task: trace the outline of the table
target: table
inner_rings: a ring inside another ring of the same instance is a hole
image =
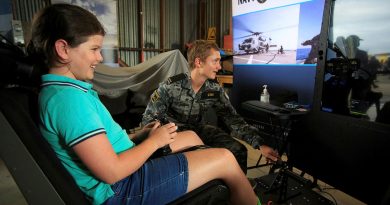
[[[233,84],[233,75],[217,75],[216,77],[218,82],[220,85],[220,86],[224,87],[224,84]]]

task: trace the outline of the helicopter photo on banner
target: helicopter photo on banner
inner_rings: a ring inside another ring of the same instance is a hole
[[[254,1],[238,1],[237,5],[233,5],[233,52],[234,56],[233,61],[234,64],[262,64],[266,65],[279,64],[287,65],[292,64],[316,64],[316,56],[323,10],[324,0],[291,0],[281,1],[269,0],[261,3]]]

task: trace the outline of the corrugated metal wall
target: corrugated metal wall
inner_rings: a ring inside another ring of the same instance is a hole
[[[44,0],[14,0],[12,1],[13,7],[13,16],[14,20],[18,20],[26,22],[31,22],[33,15],[42,8],[43,8],[47,5],[49,5],[49,2]]]
[[[118,0],[118,21],[119,55],[120,59],[130,66],[133,66],[141,62],[141,50],[143,50],[143,57],[144,61],[162,52],[173,49],[183,49],[185,43],[190,42],[198,38],[207,37],[207,28],[214,27],[219,23],[220,25],[217,29],[217,41],[222,48],[223,46],[223,35],[228,34],[230,26],[231,12],[231,0],[132,0]],[[50,0],[13,0],[13,19],[30,23],[35,13],[42,8],[50,4]],[[205,11],[198,11],[200,1],[206,1],[206,17],[207,21],[205,26],[206,30],[202,32],[201,36],[197,36],[199,14]],[[140,30],[140,22],[143,22],[142,32]],[[181,19],[183,28],[180,28],[180,21]],[[183,4],[181,11],[180,4]],[[141,42],[144,47],[141,49]],[[162,21],[159,16],[162,15]],[[142,5],[138,5],[140,1]],[[143,38],[143,42],[139,41]]]
[[[202,35],[206,40],[208,36],[208,28],[213,27],[217,27],[218,19],[219,18],[215,12],[218,6],[219,0],[207,0],[206,3],[206,23],[205,27],[206,29]],[[218,33],[215,35],[217,36],[220,34]]]
[[[163,31],[164,37],[163,48],[166,49],[181,49],[180,44],[181,44],[180,39],[180,0],[165,0],[164,2],[165,4],[163,9],[164,15],[164,33]]]
[[[139,61],[139,52],[134,49],[139,47],[140,42],[139,41],[139,30],[138,32],[139,24],[139,18],[142,16],[137,11],[138,5],[138,1],[132,0],[118,0],[118,27],[119,49],[119,55],[120,59],[130,66],[138,65]]]
[[[221,22],[220,29],[221,35],[218,36],[221,38],[221,42],[223,42],[223,36],[225,35],[229,35],[230,33],[230,25],[232,18],[232,0],[221,0],[221,12],[220,19],[221,17],[220,24]],[[221,44],[220,46],[223,47],[222,43]]]
[[[50,2],[46,0],[12,0],[12,8],[13,20],[17,20],[21,21],[23,30],[24,40],[25,45],[28,43],[31,37],[31,22],[36,12],[45,7],[45,6],[50,4]]]
[[[196,5],[197,0],[141,0],[137,1],[131,0],[118,0],[118,20],[120,59],[130,66],[140,63],[140,40],[143,39],[142,46],[143,44],[143,58],[145,61],[158,54],[167,50],[176,49],[181,49],[182,45],[180,41],[180,3],[184,3],[184,7],[193,6],[189,8],[197,8]],[[196,30],[196,11],[188,10],[191,12],[185,13],[183,21],[184,26],[183,33],[184,39],[188,38],[188,42],[196,38],[193,34]],[[139,31],[139,23],[141,19],[143,21],[142,32]],[[142,2],[140,7],[137,2]],[[189,27],[189,31],[185,29]],[[140,38],[141,32],[142,34],[142,38]],[[162,14],[162,19],[159,18]],[[160,39],[162,35],[163,39]]]
[[[160,32],[160,1],[154,0],[143,0],[143,35],[143,47],[146,48],[144,54],[144,59],[145,61],[160,53],[157,51],[150,51],[154,49],[159,49],[160,45],[160,38],[159,40]],[[147,49],[149,48],[150,50]]]
[[[183,27],[183,35],[184,43],[191,42],[198,38],[197,35],[197,28],[198,12],[197,7],[198,9],[199,1],[197,0],[183,0],[184,7],[183,10],[184,8],[183,14],[184,12],[183,19],[184,23]]]
[[[216,37],[219,38],[215,40],[222,49],[223,45],[223,37],[224,35],[228,35],[230,30],[230,23],[232,15],[232,1],[230,0],[207,0],[206,23],[206,29],[205,34],[201,34],[204,35],[207,39],[207,34],[208,30],[207,29],[211,27],[216,27],[217,31]],[[220,24],[219,28],[218,24]]]

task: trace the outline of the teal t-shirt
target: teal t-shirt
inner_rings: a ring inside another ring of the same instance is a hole
[[[72,147],[89,138],[105,132],[116,153],[119,153],[134,147],[134,143],[129,138],[126,132],[113,119],[109,112],[101,102],[98,97],[96,91],[92,90],[92,84],[62,76],[51,74],[43,75],[41,89],[39,97],[40,130],[55,152],[65,167],[73,177],[80,188],[91,200],[93,204],[100,204],[113,195],[114,193],[109,185],[94,176],[82,162],[72,149]]]

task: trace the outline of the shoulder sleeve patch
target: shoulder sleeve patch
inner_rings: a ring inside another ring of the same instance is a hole
[[[183,73],[176,75],[169,78],[168,79],[166,82],[168,84],[170,84],[177,81],[187,78],[187,74]]]
[[[154,103],[159,100],[160,96],[158,92],[157,93],[157,88],[153,93],[151,97],[151,101]]]

